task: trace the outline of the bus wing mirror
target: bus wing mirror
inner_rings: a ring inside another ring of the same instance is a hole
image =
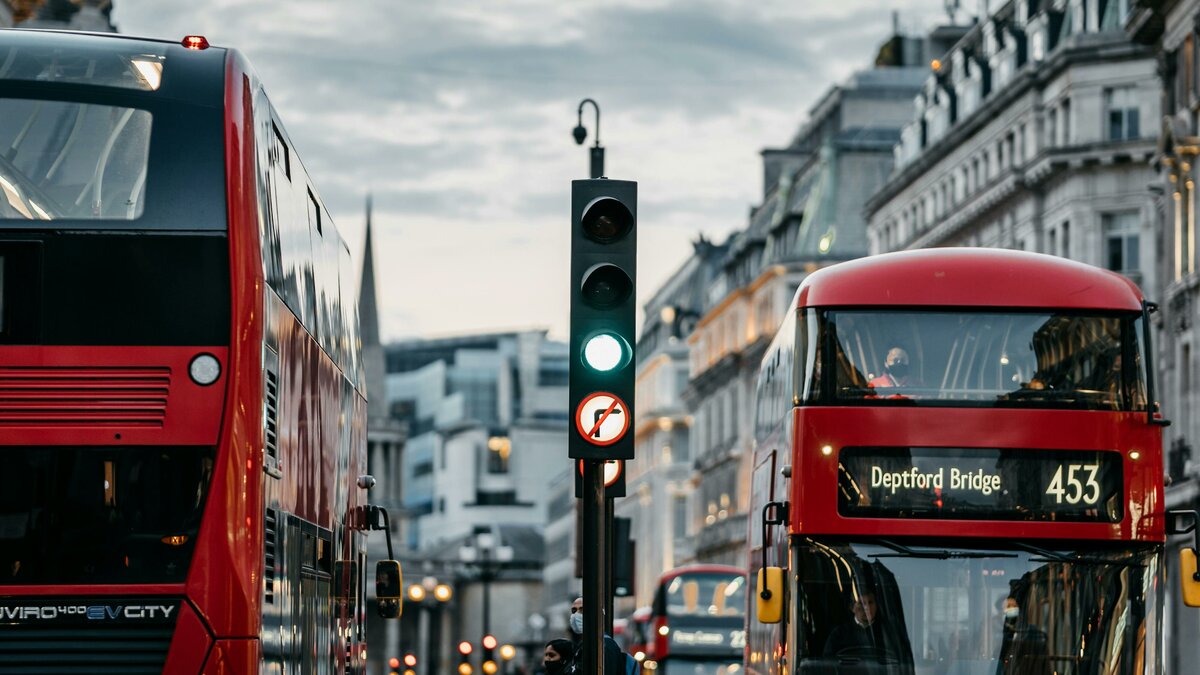
[[[1168,511],[1166,515],[1166,534],[1193,534],[1195,540],[1192,548],[1183,548],[1180,552],[1180,571],[1181,591],[1185,605],[1192,607],[1200,607],[1200,572],[1197,561],[1197,552],[1200,548],[1200,531],[1197,527],[1200,522],[1200,512],[1194,511]]]
[[[775,624],[781,622],[783,609],[783,570],[779,567],[764,567],[759,570],[758,577],[756,604],[756,611],[758,622],[765,624]]]
[[[376,595],[379,615],[383,618],[397,618],[401,616],[403,603],[402,588],[402,575],[400,563],[395,560],[380,560],[376,566]]]

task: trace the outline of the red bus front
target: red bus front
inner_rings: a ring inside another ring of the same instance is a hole
[[[691,565],[668,571],[660,578],[646,628],[650,632],[643,668],[662,675],[736,675],[741,669],[745,644],[745,604],[747,582],[744,570],[724,565]]]
[[[310,236],[304,205],[320,205],[297,159],[287,167],[291,190],[273,187],[267,175],[287,138],[273,121],[256,80],[234,51],[124,38],[0,30],[0,265],[0,557],[0,673],[247,673],[260,671],[346,672],[362,667],[362,525],[352,517],[363,496],[352,478],[365,472],[364,401],[358,388],[353,291],[338,299],[339,274],[352,275],[348,251],[327,219],[322,239]],[[283,242],[291,287],[264,276]],[[270,208],[260,197],[271,186]]]
[[[799,292],[798,307],[767,354],[759,387],[759,429],[752,494],[760,517],[754,521],[752,568],[784,568],[783,620],[776,624],[751,620],[750,670],[777,673],[1158,673],[1160,668],[1163,517],[1161,427],[1147,406],[1145,310],[1135,288],[1115,275],[1038,255],[932,250],[865,261],[814,275]]]

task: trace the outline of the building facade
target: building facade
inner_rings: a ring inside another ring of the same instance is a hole
[[[1164,429],[1167,509],[1200,509],[1200,459],[1194,450],[1200,437],[1200,395],[1197,391],[1196,324],[1200,316],[1200,261],[1196,245],[1196,160],[1200,152],[1200,124],[1196,118],[1200,105],[1200,70],[1197,49],[1200,38],[1200,0],[1169,0],[1165,2],[1136,2],[1125,25],[1131,38],[1155,50],[1161,85],[1160,96],[1162,115],[1152,121],[1160,135],[1153,164],[1158,171],[1155,215],[1156,249],[1161,251],[1156,278],[1160,308],[1155,318],[1156,353],[1160,367],[1159,386],[1164,412],[1172,424]],[[1167,643],[1165,653],[1167,672],[1188,672],[1200,658],[1200,644],[1190,638],[1200,630],[1200,613],[1182,604],[1176,579],[1179,548],[1192,545],[1191,537],[1183,536],[1170,540],[1165,565],[1168,577],[1165,619]]]
[[[15,25],[22,28],[34,28],[85,31],[90,32],[117,32],[116,27],[111,23],[112,0],[0,0],[0,27]]]
[[[867,235],[861,205],[889,175],[893,149],[926,71],[927,40],[895,35],[883,45],[875,67],[858,72],[819,100],[787,148],[764,150],[764,196],[761,205],[752,210],[747,228],[731,237],[710,283],[702,290],[701,315],[688,339],[690,379],[683,395],[692,417],[690,436],[696,483],[693,560],[703,562],[745,565],[752,430],[750,419],[760,361],[803,277],[819,267],[867,254]]]
[[[662,573],[693,557],[693,464],[690,448],[691,416],[681,395],[690,380],[687,337],[700,315],[703,297],[701,289],[706,288],[724,254],[724,248],[702,238],[693,243],[693,253],[643,307],[644,322],[637,346],[636,400],[638,404],[633,428],[636,458],[625,465],[627,497],[616,501],[615,516],[630,518],[630,534],[635,543],[633,595],[615,600],[617,617],[628,617],[636,608],[650,605],[657,582]]]
[[[1155,62],[1150,50],[1129,40],[1123,30],[1124,0],[1050,2],[1008,1],[982,20],[935,65],[915,100],[915,111],[895,149],[895,171],[866,205],[871,253],[935,246],[997,246],[1059,255],[1124,273],[1142,286],[1148,297],[1158,296],[1154,247],[1155,176],[1148,163],[1154,152],[1159,105]]]

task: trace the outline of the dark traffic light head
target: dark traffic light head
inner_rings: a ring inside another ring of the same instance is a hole
[[[635,182],[601,179],[572,181],[571,294],[569,403],[575,422],[568,451],[572,459],[633,459],[633,440],[627,429],[633,417],[635,323],[636,319],[637,187]]]

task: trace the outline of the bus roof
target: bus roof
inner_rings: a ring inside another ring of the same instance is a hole
[[[800,286],[794,301],[796,307],[839,306],[969,306],[1140,311],[1143,296],[1135,284],[1120,274],[1063,258],[1029,252],[987,248],[935,248],[876,255],[834,265],[809,275]]]

